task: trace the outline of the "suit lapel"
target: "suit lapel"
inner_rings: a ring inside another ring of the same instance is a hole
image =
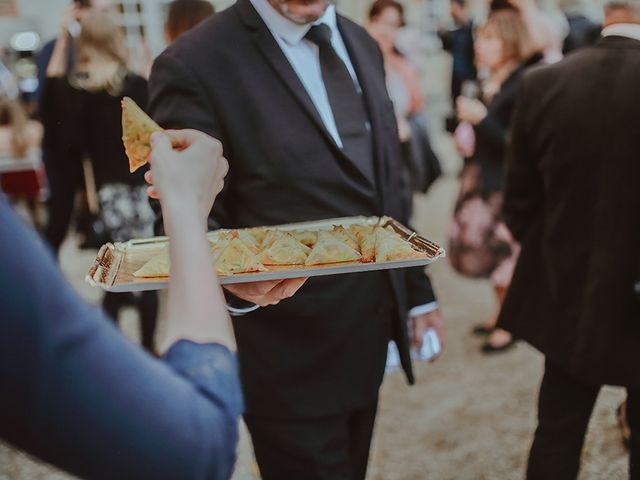
[[[340,150],[327,130],[311,99],[296,73],[270,32],[265,28],[255,32],[255,42],[260,50],[291,93],[310,117],[316,126],[333,146],[338,150]]]
[[[300,79],[271,33],[251,4],[249,0],[239,0],[236,4],[239,13],[245,24],[253,30],[254,42],[278,76],[303,109],[307,113],[314,124],[329,143],[336,154],[343,162],[348,163],[351,170],[364,180],[369,182],[365,173],[342,150],[335,142],[333,138],[326,128],[317,110]]]
[[[327,139],[336,149],[340,150],[327,130],[312,101],[296,73],[269,30],[251,4],[249,0],[238,0],[236,6],[244,23],[253,30],[254,40],[258,48],[264,56],[290,92],[296,99],[318,128]]]
[[[359,37],[353,34],[347,20],[338,14],[337,19],[339,29],[358,79],[361,88],[370,122],[374,156],[373,160],[376,174],[376,181],[380,207],[382,213],[384,202],[386,170],[384,148],[382,143],[384,126],[380,100],[388,97],[385,84],[379,81],[380,76],[372,62],[370,47],[364,45]]]

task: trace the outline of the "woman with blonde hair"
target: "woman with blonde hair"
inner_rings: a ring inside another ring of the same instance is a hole
[[[67,71],[67,52],[70,42],[67,25],[63,25],[62,33],[56,44],[48,70],[42,109],[47,142],[57,159],[85,157],[90,160],[100,214],[93,230],[103,232],[103,241],[123,241],[131,238],[152,236],[154,215],[147,201],[145,184],[142,171],[130,175],[122,141],[120,102],[123,96],[132,97],[143,109],[147,102],[147,81],[128,69],[128,54],[124,34],[111,15],[103,10],[91,8],[80,19],[80,32],[74,42],[76,65],[72,71]],[[138,308],[140,314],[143,345],[152,351],[157,311],[157,295],[153,292],[146,292],[136,295],[106,293],[102,306],[116,320],[121,307],[131,303]],[[66,235],[73,208],[75,189],[70,189],[66,194],[62,223],[56,226],[58,241]]]
[[[474,145],[457,145],[460,149],[469,152],[461,176],[461,187],[450,232],[450,257],[452,265],[461,273],[469,277],[490,279],[493,285],[498,304],[501,305],[512,275],[519,249],[500,215],[502,200],[502,174],[508,130],[521,77],[526,68],[542,58],[536,51],[527,27],[518,11],[505,2],[502,7],[491,12],[485,24],[478,28],[475,46],[476,60],[480,72],[485,74],[480,99],[459,97],[456,102],[458,119],[473,128]],[[482,350],[486,353],[502,351],[513,345],[513,339],[507,331],[495,329],[495,318],[489,322],[476,328],[473,332],[491,335]]]

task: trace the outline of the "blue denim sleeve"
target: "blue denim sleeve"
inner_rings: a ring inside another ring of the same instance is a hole
[[[0,197],[0,437],[29,452],[82,478],[103,479],[229,479],[233,471],[238,434],[238,418],[242,410],[242,398],[235,356],[222,346],[182,341],[175,343],[162,362],[154,359],[127,340],[100,310],[83,302],[64,280],[52,258],[35,236],[22,225],[4,200]]]
[[[243,399],[238,383],[239,373],[237,359],[227,348],[219,344],[200,344],[187,340],[180,340],[174,344],[164,356],[164,361],[168,364],[179,374],[186,378],[205,396],[222,411],[228,412],[229,416],[236,419],[243,413]]]

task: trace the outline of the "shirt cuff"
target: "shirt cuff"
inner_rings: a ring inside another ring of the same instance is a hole
[[[244,404],[242,391],[240,383],[237,357],[224,346],[216,343],[201,344],[187,340],[177,340],[170,348],[163,358],[165,362],[196,386],[208,397],[214,400],[217,406],[222,406],[234,422],[244,412]]]
[[[229,305],[226,305],[227,310],[228,310],[230,315],[233,316],[241,316],[254,311],[258,309],[260,305],[252,305],[248,307],[241,308],[233,307]]]
[[[438,302],[434,301],[429,303],[414,307],[409,311],[409,316],[412,317],[418,316],[430,313],[438,309],[439,307]]]

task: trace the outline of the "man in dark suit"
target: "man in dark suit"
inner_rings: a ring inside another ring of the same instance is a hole
[[[157,59],[150,78],[151,115],[164,127],[191,127],[220,138],[231,167],[227,184],[212,214],[213,227],[250,227],[355,215],[389,215],[406,222],[401,192],[399,141],[393,108],[386,92],[382,56],[376,44],[363,29],[338,14],[329,0],[242,0],[185,35]],[[442,322],[428,278],[421,269],[369,273],[310,279],[296,296],[266,308],[234,304],[233,312],[247,312],[235,322],[247,409],[245,419],[251,433],[258,462],[264,479],[364,479],[389,338],[397,342],[409,380],[413,382],[406,317],[411,308],[413,340],[417,344],[427,328],[442,330]],[[238,297],[259,305],[273,304],[290,293],[286,284],[250,284],[228,288]]]
[[[524,339],[545,354],[546,365],[539,396],[538,424],[528,464],[528,479],[576,479],[584,436],[601,385],[618,385],[628,388],[628,418],[631,430],[631,478],[640,480],[640,305],[634,294],[640,260],[640,144],[637,140],[640,105],[640,1],[632,0],[633,23],[612,25],[603,30],[603,37],[595,46],[586,48],[555,65],[533,71],[525,77],[516,108],[508,159],[504,212],[509,227],[522,245],[521,256],[499,320],[499,326]]]
[[[452,67],[451,97],[454,102],[457,97],[460,96],[463,82],[469,80],[475,80],[477,76],[475,63],[474,40],[474,26],[466,5],[466,0],[450,0],[450,13],[455,25],[455,29],[444,31],[438,33],[443,45],[443,49],[451,54],[453,62]]]

